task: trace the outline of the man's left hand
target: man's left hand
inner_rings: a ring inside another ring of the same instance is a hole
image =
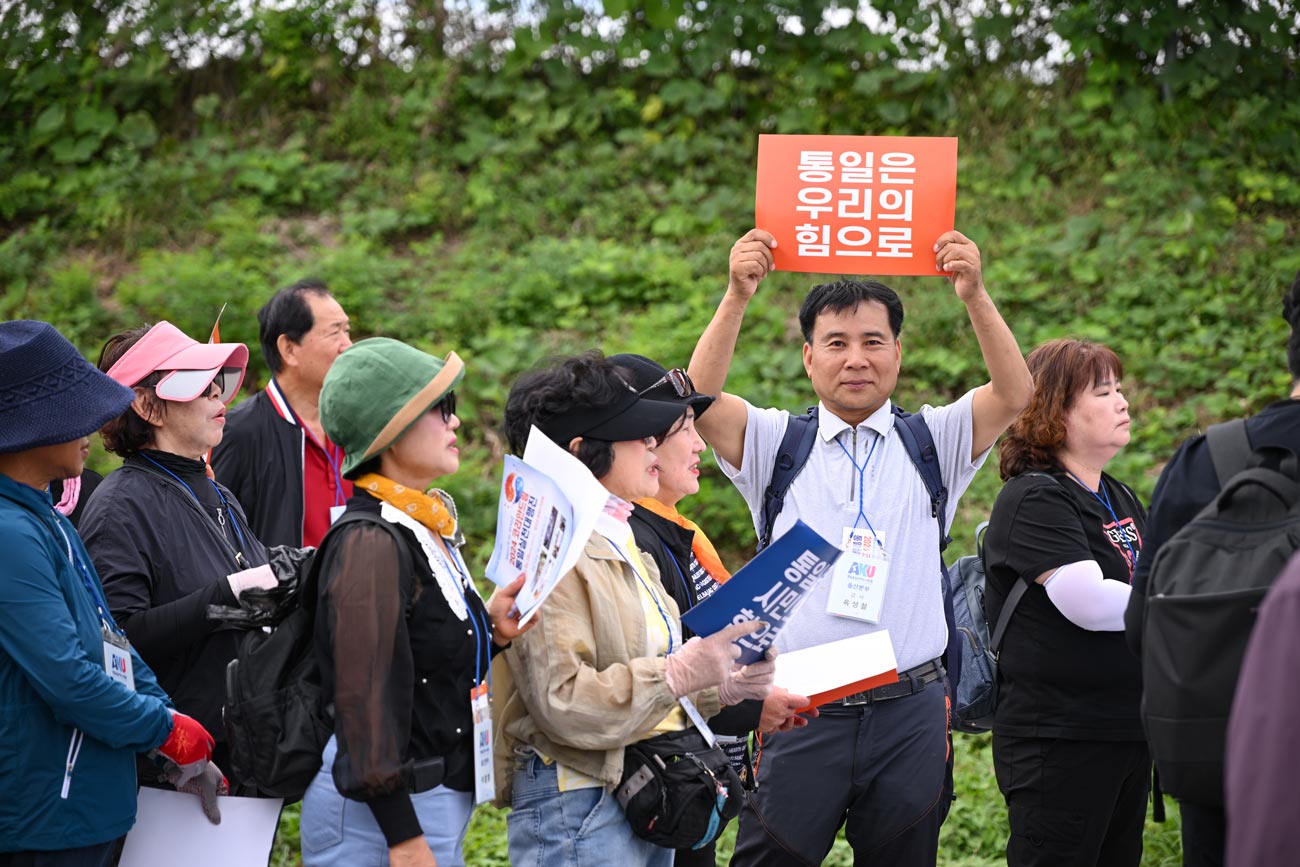
[[[936,268],[952,281],[956,296],[965,303],[969,303],[984,293],[980,252],[976,244],[961,233],[954,230],[945,233],[939,237],[935,245],[936,261]]]

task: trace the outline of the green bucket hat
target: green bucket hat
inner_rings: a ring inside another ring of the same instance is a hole
[[[456,386],[464,376],[464,364],[454,351],[441,360],[395,339],[376,337],[358,341],[336,359],[326,375],[320,399],[320,419],[325,432],[346,454],[340,471],[345,477],[366,461],[384,452],[426,412]]]

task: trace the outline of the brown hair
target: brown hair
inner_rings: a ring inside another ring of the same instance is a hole
[[[1050,470],[1058,466],[1057,456],[1066,439],[1066,416],[1077,395],[1112,375],[1118,380],[1124,374],[1118,355],[1105,345],[1072,338],[1059,338],[1039,345],[1028,355],[1027,364],[1034,382],[1034,394],[1029,404],[1010,426],[1000,448],[999,471],[1003,481],[1030,471]]]
[[[134,406],[130,406],[120,416],[107,422],[100,430],[106,450],[124,458],[152,444],[155,436],[154,427],[137,413]],[[153,327],[148,324],[111,336],[101,350],[98,362],[99,370],[106,372]],[[148,408],[165,416],[167,402],[158,398],[151,389],[161,380],[163,372],[155,371],[134,386],[145,390],[137,393]]]

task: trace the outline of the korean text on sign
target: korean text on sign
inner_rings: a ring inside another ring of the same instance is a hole
[[[774,253],[777,269],[822,273],[935,274],[933,245],[939,236],[954,227],[957,138],[911,137],[761,135],[759,142],[756,225],[776,236],[778,246]]]

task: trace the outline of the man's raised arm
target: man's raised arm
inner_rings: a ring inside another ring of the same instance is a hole
[[[1014,335],[998,312],[983,283],[980,254],[976,245],[958,231],[951,231],[941,235],[936,244],[936,267],[952,280],[955,293],[966,307],[991,381],[976,390],[973,403],[972,460],[993,445],[997,438],[1029,403],[1033,393],[1033,381]]]
[[[718,397],[709,411],[697,419],[696,428],[705,441],[728,463],[739,469],[742,465],[747,417],[745,401],[723,391],[746,308],[759,283],[774,266],[771,250],[777,246],[776,240],[764,230],[752,229],[733,245],[729,260],[729,284],[714,316],[697,343],[689,364],[689,373],[697,391]]]

